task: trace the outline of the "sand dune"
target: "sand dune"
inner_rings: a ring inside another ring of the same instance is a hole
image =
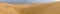
[[[0,14],[60,14],[60,2],[55,2],[44,4],[10,4],[2,2],[0,4]]]

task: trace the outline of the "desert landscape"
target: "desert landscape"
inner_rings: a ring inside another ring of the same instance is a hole
[[[4,2],[0,2],[0,14],[60,14],[60,2],[55,2],[43,4],[9,4]]]

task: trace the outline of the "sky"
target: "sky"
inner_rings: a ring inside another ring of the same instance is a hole
[[[4,2],[13,3],[31,3],[42,2],[52,2],[57,0],[0,0],[0,2]]]

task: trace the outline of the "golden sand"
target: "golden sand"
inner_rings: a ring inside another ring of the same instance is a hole
[[[2,2],[0,4],[0,14],[60,14],[60,2],[56,2],[44,4],[10,4]]]

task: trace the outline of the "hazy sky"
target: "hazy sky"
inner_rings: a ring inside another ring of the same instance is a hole
[[[52,2],[57,0],[0,0],[0,2],[5,2],[16,3],[27,3],[38,2]]]

